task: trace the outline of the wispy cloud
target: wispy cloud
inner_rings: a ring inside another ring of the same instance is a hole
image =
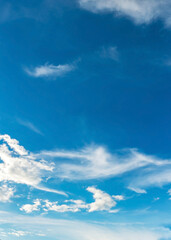
[[[129,185],[129,188],[134,191],[140,193],[146,193],[146,190],[143,190],[150,187],[161,187],[164,185],[170,184],[171,182],[171,168],[170,163],[169,165],[163,166],[153,167],[146,171],[141,173],[139,176],[140,177],[133,178],[133,179]]]
[[[56,65],[50,64],[46,64],[44,65],[38,66],[34,68],[25,68],[26,73],[31,76],[37,78],[46,77],[44,78],[51,77],[61,77],[74,70],[75,70],[76,67],[75,64]]]
[[[146,239],[150,240],[171,239],[171,232],[168,228],[160,227],[160,226],[156,228],[133,224],[124,224],[124,226],[120,225],[119,223],[114,225],[110,223],[105,224],[99,223],[79,221],[50,218],[41,216],[42,217],[36,217],[19,215],[5,212],[0,212],[1,220],[1,224],[6,223],[11,224],[11,225],[15,224],[15,228],[20,229],[20,230],[14,230],[10,231],[16,233],[20,231],[24,234],[31,232],[31,235],[37,235],[39,234],[49,239],[68,240],[79,240],[80,238],[84,240],[92,240],[96,239],[103,240],[112,240],[116,239],[123,240],[142,240]],[[74,226],[79,226],[77,228]]]
[[[154,156],[148,155],[140,152],[136,149],[129,149],[121,151],[117,153],[111,153],[107,151],[107,149],[101,146],[91,146],[77,151],[43,151],[38,154],[37,153],[37,157],[42,157],[46,159],[53,159],[54,162],[56,162],[57,166],[55,171],[58,178],[71,180],[83,180],[94,179],[109,178],[113,177],[120,176],[131,171],[137,170],[140,174],[137,176],[131,176],[130,182],[126,182],[129,189],[138,193],[146,193],[146,188],[153,186],[162,186],[166,184],[171,183],[171,159],[160,159]],[[65,163],[58,161],[60,158],[65,159]]]
[[[15,189],[12,187],[10,187],[6,184],[2,184],[4,185],[0,186],[0,202],[9,202],[14,195]]]
[[[0,164],[0,182],[11,181],[17,184],[25,184],[43,191],[51,192],[66,195],[64,192],[44,186],[43,181],[46,177],[52,177],[56,179],[69,180],[69,181],[78,180],[76,181],[82,180],[97,179],[117,177],[129,172],[136,170],[140,174],[131,176],[129,181],[126,183],[128,188],[138,193],[146,193],[145,189],[151,186],[162,186],[171,182],[171,159],[160,159],[154,156],[148,155],[140,152],[136,149],[129,149],[114,153],[110,153],[105,147],[93,145],[76,151],[59,150],[49,151],[42,151],[38,153],[32,153],[28,151],[22,146],[18,142],[16,139],[12,139],[9,135],[0,135],[0,158],[2,162]]]
[[[158,18],[162,19],[167,25],[171,25],[171,4],[170,0],[138,0],[106,0],[78,0],[80,7],[95,13],[113,13],[117,16],[124,16],[128,17],[133,20],[136,24],[140,24],[145,23],[147,24]]]
[[[117,47],[113,46],[109,46],[111,47],[102,47],[100,52],[100,56],[104,58],[113,59],[111,60],[118,61],[119,59],[119,53]]]
[[[23,120],[19,118],[17,118],[17,121],[19,124],[28,128],[34,132],[38,134],[43,135],[43,133],[31,122],[27,120]]]
[[[47,159],[53,159],[53,161],[56,161],[58,166],[56,170],[56,174],[59,178],[73,180],[79,180],[94,179],[112,177],[117,176],[136,169],[140,169],[144,167],[153,166],[157,168],[163,166],[167,166],[171,165],[171,160],[165,160],[159,159],[153,156],[148,155],[141,153],[136,149],[129,149],[121,151],[117,153],[111,153],[107,151],[107,149],[101,146],[95,146],[95,145],[76,151],[43,151],[37,154],[36,153],[36,157],[41,157]],[[69,161],[61,162],[57,161],[61,158],[66,160],[70,159]],[[74,161],[77,159],[77,162]]]

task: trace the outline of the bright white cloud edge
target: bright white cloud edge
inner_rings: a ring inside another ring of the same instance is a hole
[[[27,74],[33,77],[37,78],[46,77],[61,77],[74,70],[75,70],[76,67],[75,64],[67,64],[61,65],[45,64],[46,65],[42,65],[32,68],[26,68],[24,69]]]
[[[107,193],[95,187],[92,186],[87,188],[87,191],[93,194],[94,202],[88,203],[84,201],[79,199],[75,200],[73,199],[67,200],[62,204],[57,203],[59,202],[52,202],[48,200],[37,199],[33,201],[33,204],[26,204],[20,207],[20,211],[24,211],[27,213],[31,213],[35,211],[39,211],[42,210],[46,212],[50,211],[61,212],[78,212],[82,210],[84,210],[88,212],[102,211],[106,211],[110,213],[115,213],[119,212],[119,209],[112,209],[116,206],[117,202],[115,201],[119,201],[124,200],[124,196],[120,195],[115,195],[111,196]]]
[[[89,11],[96,13],[112,13],[116,15],[114,16],[125,16],[131,19],[137,24],[144,24],[142,23],[148,24],[157,19],[162,19],[165,23],[167,26],[171,25],[171,4],[170,0],[117,0],[78,0],[80,7]]]

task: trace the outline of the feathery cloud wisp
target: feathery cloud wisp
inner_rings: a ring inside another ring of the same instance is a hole
[[[24,120],[17,118],[17,121],[19,124],[28,128],[34,132],[39,134],[42,135],[43,135],[41,131],[31,122],[27,120]]]
[[[3,184],[0,188],[0,202],[9,202],[12,197],[14,196],[14,192],[15,192],[14,188],[7,186],[7,184]]]
[[[171,165],[171,161],[158,159],[153,156],[150,156],[139,152],[135,149],[127,149],[127,151],[122,151],[121,154],[109,153],[104,147],[100,146],[92,146],[76,151],[43,151],[35,155],[38,157],[48,159],[52,159],[57,162],[58,166],[56,170],[56,174],[60,179],[79,180],[94,179],[112,177],[117,176],[136,169],[140,169],[144,167],[151,166],[166,166]],[[66,159],[70,159],[70,161],[65,161],[65,163],[57,160],[61,158]],[[77,162],[73,161],[77,158]]]

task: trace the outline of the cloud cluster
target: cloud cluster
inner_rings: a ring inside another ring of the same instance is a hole
[[[40,184],[42,182],[42,178],[47,174],[44,173],[48,172],[52,172],[53,170],[53,165],[48,163],[47,162],[43,160],[37,161],[38,160],[22,146],[20,146],[18,141],[16,139],[12,139],[9,135],[0,135],[0,142],[1,140],[0,149],[0,182],[8,181],[13,182],[19,184],[25,184],[29,186],[32,186],[39,189],[50,191],[50,189],[41,187]],[[65,194],[63,192],[59,192],[55,190],[51,190],[56,192],[57,193]],[[2,188],[1,191],[5,191],[5,188]]]
[[[32,69],[25,68],[26,73],[31,76],[36,78],[43,77],[61,77],[74,70],[75,70],[75,65],[73,64],[57,65],[58,66],[50,64],[46,64],[44,65],[43,65],[36,67]]]
[[[39,211],[40,209],[39,208],[41,205],[41,203],[39,199],[37,199],[33,201],[33,204],[27,204],[23,205],[20,209],[21,211],[25,211],[26,213],[30,213],[34,211]]]
[[[42,182],[48,177],[52,177],[58,179],[73,181],[74,180],[84,180],[95,179],[110,178],[123,175],[124,174],[135,170],[139,172],[137,176],[133,175],[127,183],[128,188],[138,193],[146,193],[146,188],[150,186],[162,186],[171,183],[171,159],[159,159],[159,158],[141,153],[136,149],[129,149],[114,153],[110,153],[105,147],[93,145],[76,151],[59,150],[49,151],[42,151],[36,154],[28,151],[22,146],[18,142],[16,139],[12,139],[9,135],[0,135],[0,182],[7,181],[20,184],[25,184],[44,191],[66,195],[64,192],[48,188],[42,185]]]
[[[80,7],[95,13],[113,13],[117,16],[124,16],[128,17],[133,20],[136,24],[140,24],[145,23],[147,24],[158,18],[162,19],[167,25],[171,25],[171,4],[170,0],[118,0],[86,0],[78,0],[80,5]]]
[[[118,209],[111,209],[116,206],[116,201],[124,200],[124,198],[122,195],[116,196],[111,196],[103,191],[94,187],[88,187],[87,190],[93,194],[94,202],[90,203],[87,203],[82,200],[76,200],[70,199],[72,200],[66,200],[64,204],[60,204],[57,202],[51,202],[48,200],[43,200],[37,199],[32,203],[34,204],[27,204],[23,205],[20,209],[21,211],[25,211],[26,213],[30,213],[34,211],[39,211],[41,207],[44,211],[66,212],[77,212],[84,209],[85,210],[89,212],[100,211],[107,211],[113,213],[115,213],[119,211]]]

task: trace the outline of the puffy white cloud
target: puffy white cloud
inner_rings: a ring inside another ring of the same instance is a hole
[[[113,197],[116,201],[120,201],[125,200],[124,196],[122,195],[112,195],[112,199]]]
[[[19,143],[16,139],[12,139],[9,135],[5,134],[6,135],[0,135],[0,140],[6,142],[6,143],[13,151],[14,149],[14,152],[22,156],[27,155],[28,153],[28,152],[24,147],[19,145]],[[1,145],[3,149],[4,146],[4,150],[6,145]],[[6,151],[7,153],[7,148]]]
[[[32,69],[30,69],[26,68],[25,70],[27,74],[33,77],[39,78],[40,77],[59,77],[63,76],[68,73],[74,70],[75,70],[75,65],[71,64],[59,65],[56,66],[51,64],[44,64],[46,65],[39,66]]]
[[[111,196],[103,191],[100,190],[94,187],[89,187],[88,186],[87,191],[91,192],[95,201],[91,203],[87,203],[82,200],[77,200],[69,199],[71,200],[66,200],[64,204],[60,204],[57,202],[51,202],[48,200],[42,200],[38,199],[33,202],[33,204],[29,204],[23,205],[20,209],[21,211],[25,211],[27,213],[31,213],[31,212],[40,210],[40,206],[44,211],[66,212],[77,212],[83,209],[89,212],[100,211],[107,211],[113,213],[115,213],[119,211],[118,209],[111,209],[116,206],[116,202],[112,199],[114,198],[119,201],[124,199],[122,195]]]
[[[158,18],[164,20],[167,25],[171,25],[171,4],[170,0],[118,0],[86,0],[78,0],[80,7],[95,13],[113,13],[117,16],[124,16],[128,17],[138,24],[147,23],[145,24],[149,23]]]
[[[45,176],[46,172],[52,172],[53,170],[53,166],[52,164],[48,164],[46,161],[42,160],[39,161],[30,153],[22,146],[20,146],[17,140],[13,139],[8,135],[0,135],[0,139],[2,143],[0,146],[0,182],[7,181],[11,181],[18,184],[25,184],[40,189],[40,190],[51,191],[50,189],[41,186],[42,178],[43,177]],[[51,190],[54,192],[61,194],[65,194],[65,193],[55,190]]]
[[[34,204],[27,204],[23,205],[20,209],[21,211],[25,211],[26,213],[30,213],[34,211],[38,211],[41,209],[39,208],[41,205],[41,203],[39,199],[37,199],[32,203]]]
[[[0,186],[0,202],[9,202],[12,197],[14,196],[14,192],[15,192],[14,188],[12,187],[7,186],[7,184],[2,184],[4,185]]]
[[[112,207],[113,207],[117,204],[116,203],[109,194],[106,193],[100,190],[95,188],[96,187],[88,187],[87,190],[92,193],[93,193],[93,197],[95,201],[94,202],[89,204],[89,210],[88,210],[89,212],[98,211],[104,211],[102,210],[110,211]]]

